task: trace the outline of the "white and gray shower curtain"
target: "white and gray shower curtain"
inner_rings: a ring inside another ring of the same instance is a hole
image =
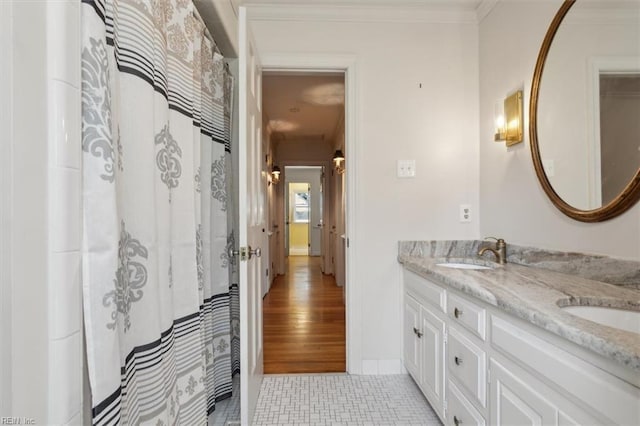
[[[127,424],[182,425],[206,424],[216,401],[231,395],[232,351],[228,243],[232,241],[228,218],[230,171],[229,125],[232,84],[223,59],[190,0],[82,0],[82,47],[83,229],[83,297],[87,356],[92,397],[93,421],[95,425]]]

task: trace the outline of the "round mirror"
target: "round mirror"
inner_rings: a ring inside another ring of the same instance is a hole
[[[556,207],[572,218],[586,222],[602,221],[618,215],[631,207],[640,197],[640,1],[590,0],[566,0],[550,25],[539,54],[533,78],[530,109],[530,136],[533,160],[537,175],[545,191]]]

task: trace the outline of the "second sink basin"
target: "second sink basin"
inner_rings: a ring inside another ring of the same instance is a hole
[[[636,311],[612,308],[608,307],[584,306],[565,306],[562,310],[578,317],[607,326],[635,333],[640,334],[640,311]]]
[[[469,263],[449,262],[436,263],[436,265],[455,269],[480,270],[492,269],[491,267],[483,265]]]

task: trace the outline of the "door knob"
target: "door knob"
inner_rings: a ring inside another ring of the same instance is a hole
[[[234,250],[233,248],[229,248],[227,254],[228,252],[229,259],[239,255],[241,260],[243,261],[251,259],[252,256],[261,257],[261,248],[252,249],[250,245],[247,247],[240,247],[240,250]]]
[[[252,249],[251,246],[248,246],[248,259],[250,259],[254,256],[259,258],[260,256],[261,258],[261,248],[257,247],[259,248]]]

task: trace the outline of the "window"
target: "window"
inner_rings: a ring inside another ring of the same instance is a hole
[[[308,191],[306,192],[294,192],[293,221],[295,223],[309,223],[310,203],[310,195]]]

